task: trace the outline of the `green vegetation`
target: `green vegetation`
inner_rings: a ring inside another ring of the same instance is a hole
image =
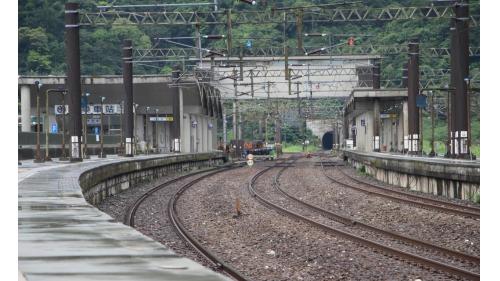
[[[357,173],[362,176],[369,176],[369,175],[366,170],[366,167],[363,165],[357,169]]]
[[[442,119],[436,118],[435,123],[435,152],[441,155],[446,153],[446,143],[448,138],[447,134],[448,126],[447,121]],[[472,143],[471,149],[472,153],[478,157],[480,157],[480,122],[478,112],[479,114],[479,107],[473,107],[472,110],[473,113],[471,119]],[[430,115],[426,112],[424,112],[423,117],[423,149],[425,153],[429,153],[431,150],[431,141],[432,131],[431,120]]]
[[[33,0],[18,0],[18,75],[64,75],[66,69],[64,43],[64,4],[68,1],[58,0],[45,1]],[[82,27],[80,33],[81,59],[81,70],[83,75],[121,75],[121,44],[124,39],[132,39],[134,48],[149,48],[153,46],[161,48],[178,46],[164,43],[157,45],[153,38],[160,37],[194,36],[195,28],[188,26],[143,25],[119,25],[127,20],[120,19],[113,25],[94,27]],[[356,38],[356,45],[397,45],[406,44],[410,38],[419,38],[422,44],[421,50],[431,47],[441,47],[446,48],[450,47],[449,19],[427,19],[400,21],[335,22],[334,24],[324,22],[304,23],[303,32],[322,32],[333,35],[337,34],[353,34]],[[284,39],[290,47],[297,47],[297,32],[295,24],[288,24],[283,30],[283,23],[256,25],[233,25],[233,47],[243,47],[247,39],[236,38],[262,38],[252,40],[254,48],[269,46],[282,47]],[[292,101],[267,103],[266,101],[254,101],[241,104],[244,115],[243,138],[247,140],[259,139],[257,118],[264,119],[268,114],[298,112],[297,101]],[[266,9],[269,13],[272,7],[297,6],[332,3],[326,0],[306,0],[260,1],[254,6],[231,0],[219,0],[219,9],[262,11]],[[288,119],[283,116],[282,140],[288,144],[301,144],[304,138],[312,141],[317,141],[310,131],[302,132],[303,124],[297,124],[301,118],[297,115]],[[304,100],[301,104],[301,109],[316,118],[330,118],[337,117],[343,103],[332,99],[313,104],[314,100]],[[381,67],[382,80],[401,80],[402,69],[407,57],[406,53],[384,55]],[[134,64],[134,74],[170,74],[173,68],[179,66],[183,62],[166,62],[148,66],[139,64]],[[96,4],[141,4],[166,3],[160,0],[123,0],[117,1],[79,0],[81,11],[97,11]],[[373,7],[427,6],[430,2],[426,0],[370,0],[358,5],[365,5]],[[421,55],[420,60],[420,68],[449,69],[449,56],[435,57]],[[473,101],[472,119],[473,153],[479,156],[479,101]],[[329,41],[322,37],[303,37],[306,48],[317,47],[325,47],[331,44],[345,43],[346,37],[332,36]],[[437,118],[436,129],[436,151],[442,155],[445,151],[447,125],[446,120]],[[227,34],[225,25],[213,25],[201,24],[201,34]],[[430,118],[424,113],[424,151],[428,153],[430,149]],[[470,30],[470,47],[480,47],[480,33],[477,27]],[[226,48],[224,40],[204,40],[202,44],[204,48]],[[268,125],[268,142],[274,142],[274,122],[272,117]],[[213,8],[207,6],[177,8],[172,10],[183,11],[192,10],[207,11]],[[471,14],[479,14],[479,0],[471,0]],[[477,73],[479,69],[479,59],[471,58],[471,73]],[[228,140],[232,139],[232,120],[228,119]],[[193,2],[188,0],[172,0],[167,3],[182,3]],[[191,40],[180,41],[189,45],[195,45]],[[289,19],[294,17],[294,12],[290,11],[288,15]],[[441,80],[447,83],[450,78],[445,76]],[[348,52],[350,47],[342,47]],[[279,11],[277,17],[283,16]],[[441,107],[445,103],[441,100]]]
[[[304,151],[303,150],[303,146],[301,145],[285,143],[283,147],[283,152],[286,153],[297,153],[306,152]],[[319,150],[320,149],[316,146],[312,144],[309,144],[306,149],[307,152],[315,152]]]
[[[18,73],[22,75],[31,74],[61,74],[65,73],[64,44],[64,4],[63,0],[42,1],[34,0],[19,0],[18,4],[19,14],[19,64]],[[193,36],[195,31],[192,27],[173,27],[149,25],[118,25],[119,21],[127,21],[119,18],[114,26],[82,27],[80,36],[82,73],[86,75],[121,74],[121,41],[126,38],[132,39],[134,47],[145,48],[153,45],[153,38],[160,37]],[[409,38],[418,37],[424,45],[435,47],[449,47],[449,19],[421,19],[405,21],[356,22],[346,23],[338,22],[334,24],[321,22],[311,23],[304,23],[304,32],[323,32],[331,34],[373,35],[356,37],[356,44],[390,45],[407,43]],[[232,32],[234,38],[233,47],[243,46],[247,37],[258,38],[253,40],[253,47],[272,46],[281,47],[283,42],[283,24],[276,23],[257,25],[234,25]],[[330,3],[325,0],[310,0],[258,1],[257,5],[249,5],[233,0],[219,0],[219,9],[258,11],[266,10],[270,12],[272,7],[295,6]],[[407,59],[406,53],[384,57],[382,64],[382,79],[401,79],[403,62]],[[428,0],[371,0],[357,5],[375,7],[422,6],[430,5]],[[180,63],[165,63],[150,67],[134,64],[134,73],[139,74],[148,73],[152,74],[168,73],[173,66]],[[317,47],[343,43],[346,38],[333,36],[330,43],[319,37],[304,38],[304,45]],[[449,68],[449,61],[447,57],[435,58],[421,56],[421,67]],[[201,25],[201,34],[225,34],[227,28],[223,25]],[[296,47],[296,26],[290,23],[285,30],[288,46]],[[79,1],[80,9],[87,11],[97,11],[96,4],[109,4],[109,1]],[[122,0],[111,2],[118,5],[129,4],[139,4],[166,3],[159,0]],[[207,48],[225,48],[224,40],[205,40],[202,45]],[[181,7],[169,10],[185,11],[189,10],[206,11],[213,9],[207,5],[198,7]],[[471,46],[479,46],[479,29],[475,28],[470,37]],[[471,0],[471,13],[479,14],[478,0]],[[173,0],[168,3],[180,3],[193,2],[188,0]],[[471,63],[473,68],[478,68],[480,62],[476,60]],[[187,40],[182,42],[186,44],[194,44]],[[289,17],[294,17],[293,12],[289,12]]]

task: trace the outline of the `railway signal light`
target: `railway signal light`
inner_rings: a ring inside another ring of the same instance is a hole
[[[305,33],[304,36],[307,37],[324,37],[328,35],[325,33]]]
[[[250,0],[240,0],[240,2],[243,2],[248,4],[255,5],[256,3],[256,1]]]
[[[218,52],[214,50],[207,50],[208,54],[206,55],[205,56],[205,57],[218,56],[225,57],[226,55],[226,54],[219,52]]]
[[[310,52],[306,52],[305,55],[307,56],[319,53],[327,49],[325,47],[321,47],[323,48],[316,49]]]
[[[350,46],[354,46],[355,42],[355,39],[353,37],[349,37],[347,41],[347,44]]]
[[[216,39],[221,39],[225,38],[225,35],[203,35],[202,38],[209,39],[218,40]]]

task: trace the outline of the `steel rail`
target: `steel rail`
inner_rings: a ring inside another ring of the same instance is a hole
[[[358,179],[348,174],[342,169],[337,167],[340,172],[345,176],[358,183],[366,185],[372,187],[377,188],[381,190],[391,192],[402,195],[414,198],[433,202],[437,204],[440,204],[454,208],[459,208],[464,209],[471,212],[480,212],[480,208],[471,206],[465,206],[432,198],[429,198],[412,194],[409,194],[401,191],[384,188],[384,187],[370,183],[367,182],[360,179]]]
[[[146,192],[140,197],[131,205],[129,207],[124,217],[124,224],[134,227],[135,225],[135,217],[136,213],[143,201],[153,194],[162,189],[172,184],[190,177],[203,173],[209,172],[217,168],[211,168],[213,169],[208,169],[187,174],[162,183],[151,189]]]
[[[359,187],[343,182],[336,178],[328,175],[322,162],[323,174],[333,182],[352,189],[368,194],[386,198],[394,201],[408,204],[416,206],[427,209],[435,210],[451,214],[464,216],[476,219],[480,219],[480,214],[475,211],[464,210],[454,209],[437,205],[433,205],[437,202],[433,202],[434,199],[430,199],[401,192],[392,191],[385,189],[389,194],[376,190],[369,190],[365,188]],[[396,196],[390,194],[391,192],[399,195],[403,195],[414,199],[404,198]],[[434,200],[441,204],[442,201],[438,200]],[[380,190],[380,188],[374,187],[376,188]]]
[[[480,257],[460,252],[427,242],[413,238],[391,231],[379,228],[345,216],[327,210],[306,202],[297,198],[283,190],[279,182],[279,179],[284,171],[291,166],[284,166],[284,168],[280,170],[274,179],[274,188],[286,197],[308,208],[318,212],[327,217],[348,226],[356,226],[397,239],[410,243],[417,246],[421,246],[439,253],[478,264],[480,263]]]
[[[310,219],[299,214],[281,207],[264,198],[262,195],[258,194],[254,188],[254,185],[258,178],[262,176],[265,173],[274,168],[272,166],[260,171],[251,178],[248,185],[248,189],[250,194],[266,206],[279,212],[291,217],[305,222],[319,228],[335,234],[350,240],[358,244],[381,250],[391,255],[398,256],[410,262],[415,262],[421,265],[439,270],[446,273],[463,277],[472,280],[480,280],[480,275],[476,273],[453,266],[448,265],[444,263],[436,261],[393,248],[387,246],[349,233],[332,227]]]
[[[208,173],[184,185],[174,194],[169,202],[168,211],[169,218],[180,238],[184,240],[202,256],[210,262],[216,269],[224,272],[235,279],[244,281],[248,280],[247,278],[217,257],[207,249],[204,247],[190,235],[182,224],[180,219],[178,218],[175,206],[176,201],[185,190],[197,182],[216,174],[240,167],[241,166],[230,166],[228,167],[207,169],[187,174],[165,182],[160,184],[144,193],[141,197],[136,200],[127,211],[125,215],[124,222],[127,225],[134,227],[135,223],[135,216],[138,209],[145,199],[162,189],[169,186],[174,183],[194,176],[199,174]]]
[[[168,216],[179,236],[184,240],[202,256],[208,260],[215,268],[224,272],[236,280],[247,281],[245,280],[251,280],[247,278],[241,273],[226,263],[205,247],[192,236],[183,225],[180,218],[178,216],[176,205],[177,201],[184,192],[190,187],[204,179],[205,179],[219,173],[239,167],[240,166],[232,167],[216,170],[193,180],[184,185],[170,198],[168,206]]]

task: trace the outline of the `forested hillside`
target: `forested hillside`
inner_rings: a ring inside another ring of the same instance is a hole
[[[445,70],[450,69],[449,56],[432,57],[425,53],[428,48],[450,48],[450,20],[426,18],[418,20],[373,21],[342,23],[304,22],[303,33],[325,33],[330,35],[326,41],[324,37],[303,37],[303,46],[310,49],[344,43],[350,35],[355,38],[355,44],[360,46],[379,45],[406,45],[411,38],[418,38],[421,43],[420,65],[422,70],[428,69]],[[18,71],[20,75],[65,75],[64,24],[64,0],[19,0],[19,27],[18,31],[19,53],[19,62]],[[168,47],[179,47],[165,42],[158,45],[154,38],[165,37],[194,36],[196,29],[192,26],[139,25],[126,25],[126,20],[122,19],[113,25],[96,27],[85,26],[80,28],[81,66],[83,75],[121,75],[121,43],[123,39],[132,39],[135,48]],[[252,38],[252,47],[282,47],[285,39],[290,48],[297,48],[296,24],[277,24],[232,25],[233,47],[245,47],[248,38]],[[338,3],[340,1],[314,0],[266,0],[257,1],[257,5],[252,6],[236,0],[218,0],[218,10],[233,9],[233,14],[240,10],[270,12],[272,8],[305,6]],[[382,80],[401,81],[404,63],[408,60],[406,52],[381,55]],[[420,0],[371,0],[359,1],[345,7],[422,7],[432,5],[432,1]],[[81,10],[88,11],[98,11],[97,5],[151,4],[209,2],[213,1],[178,0],[173,1],[145,0],[140,1],[126,0],[112,1],[79,1]],[[444,142],[446,138],[446,95],[440,92],[436,98],[438,117],[436,133],[440,153],[444,150]],[[168,74],[177,62],[164,62],[152,64],[134,64],[134,74]],[[479,93],[474,93],[471,97],[473,137],[474,148],[479,145]],[[226,34],[227,30],[225,25],[201,25],[201,34]],[[471,73],[475,87],[479,85],[479,56],[471,57]],[[472,27],[470,31],[470,47],[479,47],[480,27]],[[203,40],[202,48],[225,48],[225,42],[221,40]],[[421,76],[421,80],[435,79],[442,86],[449,83],[449,75],[436,76],[427,74]],[[168,11],[204,11],[213,10],[212,6],[168,8]],[[429,139],[429,112],[424,110],[424,138]],[[471,14],[479,16],[479,0],[471,0]],[[194,45],[194,41],[190,39],[177,41],[187,45]],[[248,127],[244,133],[251,138],[255,130]],[[296,10],[289,10],[288,16],[294,18]],[[282,12],[276,12],[275,17],[282,17]],[[306,8],[310,10],[318,10],[321,8]],[[448,5],[445,3],[436,3],[436,5]],[[426,140],[425,150],[429,150]],[[163,11],[162,7],[155,11]],[[322,103],[324,107],[329,105]]]
[[[64,53],[64,0],[19,0],[19,65],[18,72],[23,75],[32,74],[63,74],[65,70]],[[120,48],[122,39],[131,38],[135,47],[142,48],[152,47],[154,37],[194,36],[194,27],[180,26],[173,27],[157,25],[138,26],[124,25],[115,25],[103,27],[81,27],[81,51],[82,73],[88,75],[121,74]],[[330,34],[355,34],[356,44],[365,45],[383,45],[406,44],[410,38],[420,38],[423,47],[449,47],[449,19],[426,19],[422,20],[346,23],[304,23],[304,32],[322,32]],[[233,25],[233,38],[264,38],[253,41],[253,46],[282,46],[283,38],[283,24],[267,24],[263,25]],[[335,3],[339,1],[312,0],[259,1],[254,6],[242,3],[236,0],[219,0],[219,10],[231,8],[235,10],[269,10],[274,7]],[[403,53],[398,55],[387,55],[382,60],[382,80],[401,79],[402,67],[407,55]],[[116,4],[189,3],[196,2],[191,0],[161,1],[148,1],[116,0],[114,1],[79,1],[82,10],[97,11],[96,5]],[[406,1],[384,0],[371,0],[350,6],[390,7],[405,6],[428,6],[432,2],[421,0]],[[422,56],[421,63],[423,68],[428,66],[439,69],[449,68],[449,57],[433,58]],[[304,45],[321,47],[345,41],[346,37],[334,37],[332,42],[325,42],[325,38],[304,38]],[[133,69],[136,74],[168,72],[168,63],[152,67],[137,64]],[[296,47],[296,26],[290,23],[285,29],[289,47]],[[225,34],[226,30],[222,25],[201,26],[201,34]],[[471,33],[471,46],[479,47],[479,28],[474,28]],[[181,7],[176,10],[206,10],[214,8],[207,6],[194,7]],[[215,44],[219,47],[225,46],[223,42],[208,41],[203,43],[203,48]],[[472,1],[471,14],[478,14],[479,8],[478,1]],[[235,39],[233,46],[243,45],[246,39]],[[478,61],[474,61],[472,68],[478,68]],[[189,40],[183,42],[189,44]]]

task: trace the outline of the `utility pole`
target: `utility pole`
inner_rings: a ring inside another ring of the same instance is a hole
[[[49,113],[49,94],[52,93],[64,93],[67,91],[63,89],[48,89],[46,90],[45,113],[45,156],[44,161],[52,161],[52,160],[49,153],[49,130],[50,126]],[[63,109],[63,112],[65,112],[65,109]]]
[[[134,149],[133,154],[137,154],[137,144],[138,140],[137,127],[137,109],[138,105],[137,103],[133,103],[133,113],[134,131],[134,139],[133,143],[134,145]]]
[[[52,161],[49,154],[49,130],[50,124],[48,108],[49,108],[49,91],[51,90],[46,90],[46,99],[45,104],[46,106],[45,111],[45,115],[46,119],[44,123],[45,129],[45,156],[44,161]]]
[[[237,76],[237,72],[234,68],[233,73],[233,81],[234,91],[233,112],[233,134],[235,141],[235,157],[239,158],[240,156],[239,136],[238,135],[238,111],[237,90],[237,81],[236,74]]]
[[[145,130],[146,146],[146,154],[149,155],[150,142],[150,138],[148,132],[149,113],[149,111],[150,107],[148,105],[146,108],[146,120],[145,124],[146,124]]]
[[[417,154],[421,152],[420,141],[421,136],[420,133],[420,121],[419,114],[420,110],[417,106],[416,100],[419,93],[419,44],[417,39],[412,39],[409,44],[408,76],[408,130],[409,150],[410,154]]]
[[[156,115],[155,130],[155,138],[153,143],[156,142],[155,150],[158,155],[160,153],[159,148],[158,131],[159,114],[158,116],[159,109],[157,107],[155,110]]]
[[[79,3],[65,3],[65,45],[67,70],[66,74],[67,78],[67,87],[70,99],[70,111],[72,122],[70,127],[71,143],[71,151],[70,160],[71,162],[82,161],[81,144],[82,121],[81,118],[81,85],[80,62],[79,22]]]
[[[43,161],[40,154],[40,118],[41,120],[40,111],[40,89],[42,84],[38,81],[35,81],[36,93],[36,97],[37,117],[37,124],[36,141],[37,141],[36,145],[36,149],[34,163],[42,163]]]
[[[223,149],[224,153],[226,151],[227,141],[227,120],[226,111],[223,104],[222,105],[222,111],[223,135]]]
[[[124,102],[122,101],[120,101],[120,145],[119,154],[120,156],[124,156],[123,145],[123,139],[124,135],[123,130],[124,130],[123,111]]]
[[[431,151],[429,154],[430,157],[432,157],[436,156],[435,147],[435,115],[434,96],[433,91],[429,91],[430,98],[431,122]]]
[[[133,49],[131,40],[124,40],[122,50],[122,66],[123,72],[124,94],[124,98],[123,105],[120,111],[124,114],[124,118],[122,122],[121,133],[124,129],[121,139],[121,145],[123,142],[123,138],[125,138],[125,151],[121,150],[125,157],[133,157],[133,151],[132,149],[133,145],[136,141],[134,138],[134,127],[133,104],[134,101],[133,96]]]
[[[62,93],[61,91],[62,96],[63,106],[63,113],[62,132],[62,153],[60,158],[58,159],[61,161],[65,161],[69,160],[66,153],[65,140],[66,133],[65,124],[66,106],[65,97],[67,93],[67,91],[63,91]]]
[[[105,97],[101,96],[101,100],[100,117],[100,130],[99,134],[100,140],[100,153],[99,158],[106,158],[103,148],[104,130],[104,124],[103,126],[104,120],[104,116],[103,111],[104,113],[104,108],[103,103],[105,99]]]
[[[452,123],[451,130],[452,156],[459,158],[467,158],[470,154],[470,145],[469,138],[471,138],[469,131],[469,122],[468,118],[469,114],[468,99],[468,82],[470,81],[469,74],[469,5],[468,1],[457,2],[456,1],[454,7],[455,17],[451,19],[452,23],[451,31],[452,35],[451,44],[451,65],[452,69],[451,76],[451,88],[454,90],[452,102]]]
[[[183,114],[181,113],[183,104],[183,92],[182,88],[179,84],[176,92],[173,96],[173,115],[172,134],[171,138],[174,142],[173,145],[174,147],[173,152],[181,152],[181,129],[183,118]],[[176,71],[172,71],[172,79],[174,83],[179,83],[180,74],[179,70],[174,70]],[[183,140],[187,142],[189,140]],[[182,99],[182,104],[181,102]]]
[[[381,68],[379,59],[378,61],[377,59],[374,63],[372,74],[373,84],[373,89],[378,90],[376,89],[380,89],[380,68]]]
[[[227,9],[226,11],[227,21],[226,25],[227,27],[227,42],[228,58],[231,57],[232,51],[232,24],[231,13],[231,9]]]
[[[200,61],[200,68],[204,67],[203,66],[202,52],[201,45],[201,38],[200,29],[200,25],[198,22],[195,26],[195,31],[196,45],[197,55]]]
[[[89,97],[91,94],[87,92],[86,94],[85,92],[85,99],[86,103],[84,117],[84,143],[83,158],[86,159],[90,159],[90,156],[88,155],[87,144],[87,140],[88,114],[88,103]]]

